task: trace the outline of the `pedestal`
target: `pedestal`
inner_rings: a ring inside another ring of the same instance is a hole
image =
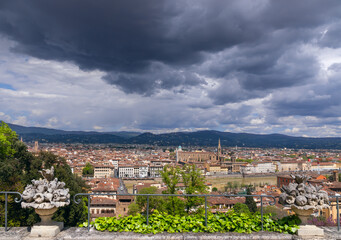
[[[312,239],[321,238],[321,240],[324,236],[324,230],[315,226],[316,225],[300,225],[300,228],[299,228],[297,233],[299,237],[300,237],[303,239]]]
[[[317,239],[321,238],[321,240],[324,236],[324,230],[315,226],[316,225],[307,225],[308,223],[308,219],[314,211],[314,209],[313,208],[307,209],[300,209],[295,206],[292,206],[291,208],[298,216],[302,222],[301,225],[300,225],[297,233],[299,237],[301,237],[303,239]]]
[[[34,225],[31,230],[30,237],[54,237],[62,230],[64,226],[63,222],[56,222],[52,220],[53,213],[54,214],[57,210],[56,206],[50,209],[35,209],[35,211],[39,216],[41,218],[41,222]]]
[[[52,222],[53,225],[40,225],[38,224],[33,226],[31,230],[30,237],[55,237],[63,228],[63,222]]]

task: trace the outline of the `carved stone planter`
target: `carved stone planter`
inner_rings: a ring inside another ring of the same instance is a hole
[[[310,208],[312,209],[300,209],[295,206],[292,206],[291,208],[298,216],[302,222],[301,225],[307,225],[308,223],[308,218],[313,214],[314,210],[314,209]]]
[[[298,175],[290,175],[295,181],[294,183],[290,183],[281,187],[282,192],[279,198],[279,202],[287,208],[291,208],[298,216],[302,222],[297,234],[303,239],[310,239],[318,237],[324,237],[324,230],[313,225],[308,225],[308,218],[313,214],[314,210],[320,210],[325,208],[329,208],[329,201],[327,192],[322,190],[323,186],[315,186],[307,183],[310,177],[305,175],[301,175],[297,174]]]
[[[25,187],[23,194],[23,200],[24,200],[21,204],[23,208],[28,208],[32,207],[41,219],[40,223],[36,224],[32,227],[30,237],[54,237],[63,229],[64,225],[62,222],[58,222],[52,221],[52,217],[59,207],[67,206],[70,202],[70,198],[69,189],[65,188],[65,182],[60,182],[57,178],[53,179],[54,173],[54,169],[53,167],[50,169],[44,169],[40,171],[44,178],[45,179],[34,180],[30,181],[33,183]]]
[[[40,225],[51,225],[55,223],[52,219],[53,214],[57,211],[58,208],[56,207],[54,207],[50,209],[37,209],[36,207],[35,211],[39,216],[41,218],[41,222]]]

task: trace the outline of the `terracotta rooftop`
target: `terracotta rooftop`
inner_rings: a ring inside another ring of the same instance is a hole
[[[96,180],[95,179],[95,183],[92,185],[94,186],[92,189],[93,192],[116,192],[118,189],[120,185],[119,179],[117,178],[102,178],[100,181]]]
[[[115,199],[113,199],[105,197],[93,197],[91,200],[91,205],[116,205],[117,200]]]

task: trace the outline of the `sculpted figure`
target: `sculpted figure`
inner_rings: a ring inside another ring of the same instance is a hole
[[[27,202],[32,202],[33,200],[34,194],[35,196],[35,191],[32,187],[32,185],[28,185],[30,186],[28,188],[27,186],[23,193],[23,200]]]
[[[297,196],[297,197],[295,201],[295,204],[299,206],[303,206],[307,204],[307,198],[305,196],[301,195]]]
[[[282,193],[279,198],[279,202],[283,205],[290,207],[294,206],[299,209],[320,209],[329,207],[329,201],[327,192],[322,190],[322,186],[315,186],[306,182],[311,178],[305,175],[304,175],[291,175],[295,182],[281,188]]]
[[[291,195],[288,195],[286,198],[286,203],[290,205],[294,203],[295,201],[295,197]]]
[[[54,169],[53,167],[50,169],[44,169],[40,172],[45,179],[34,180],[30,181],[33,183],[25,187],[23,194],[23,200],[24,200],[21,204],[23,208],[32,207],[38,209],[50,209],[54,207],[67,206],[70,202],[70,196],[68,187],[65,190],[65,183],[60,181],[56,178],[53,179],[54,175]]]
[[[46,180],[51,181],[53,179],[54,175],[54,168],[52,165],[51,169],[42,169],[42,171],[39,171]]]

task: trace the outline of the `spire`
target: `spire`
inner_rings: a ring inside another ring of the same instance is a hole
[[[221,150],[220,137],[218,143],[217,155],[218,159],[216,160],[220,161],[221,154]]]

